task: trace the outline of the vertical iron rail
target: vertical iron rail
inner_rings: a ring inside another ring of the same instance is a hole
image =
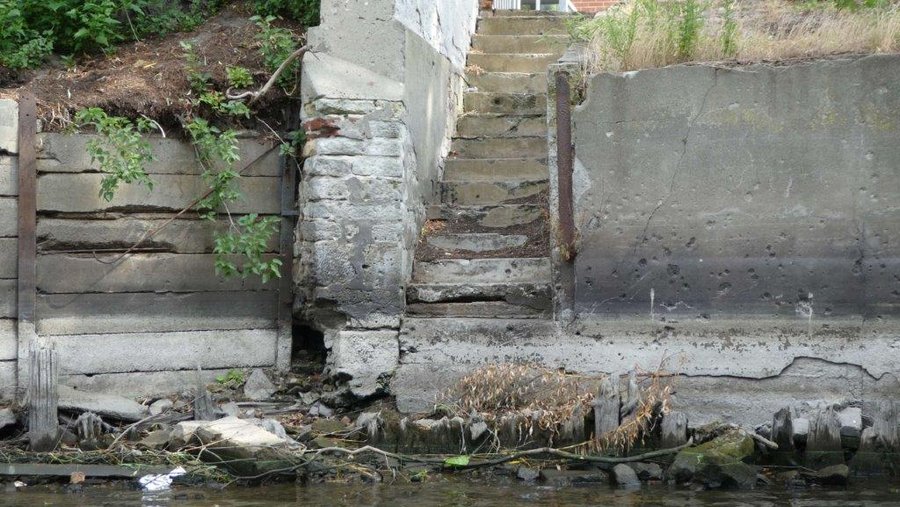
[[[276,368],[281,371],[287,371],[290,367],[292,345],[293,303],[293,275],[292,270],[293,260],[294,219],[298,215],[295,209],[296,175],[295,160],[283,154],[280,158],[281,188],[281,216],[279,250],[279,255],[282,262],[278,301],[278,332],[276,356]]]
[[[557,141],[558,210],[560,233],[559,247],[562,259],[567,262],[571,262],[575,256],[575,231],[573,201],[573,155],[571,113],[571,92],[568,73],[561,71],[556,73],[555,79],[556,83]]]

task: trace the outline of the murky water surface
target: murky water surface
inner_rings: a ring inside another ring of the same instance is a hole
[[[0,505],[12,507],[57,506],[235,506],[351,506],[356,507],[379,506],[402,507],[502,507],[511,505],[564,507],[593,506],[795,506],[824,507],[871,506],[876,507],[900,505],[900,483],[887,481],[859,483],[848,489],[813,489],[791,490],[775,487],[750,491],[695,491],[653,485],[634,490],[619,490],[604,486],[557,488],[528,485],[511,481],[482,484],[470,481],[443,478],[422,484],[360,485],[327,484],[310,486],[278,485],[255,488],[230,488],[223,490],[204,488],[178,488],[164,493],[148,494],[132,489],[124,483],[87,486],[81,493],[69,493],[59,486],[31,486],[15,491],[0,492]]]

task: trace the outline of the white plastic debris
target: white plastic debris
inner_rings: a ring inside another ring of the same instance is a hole
[[[170,489],[172,483],[174,478],[186,474],[186,470],[182,467],[178,467],[166,474],[149,474],[139,478],[139,482],[144,491],[153,492],[166,490]]]

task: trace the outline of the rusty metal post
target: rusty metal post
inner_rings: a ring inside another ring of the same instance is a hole
[[[35,98],[31,93],[23,92],[18,99],[18,160],[17,257],[17,383],[16,398],[28,387],[30,352],[38,345],[35,324],[36,289],[36,227],[37,223],[36,186],[37,175],[36,146],[37,115]]]
[[[573,201],[573,153],[571,115],[571,91],[568,73],[561,71],[556,73],[557,146],[558,206],[560,234],[559,245],[562,259],[567,262],[571,262],[575,256],[575,231]]]

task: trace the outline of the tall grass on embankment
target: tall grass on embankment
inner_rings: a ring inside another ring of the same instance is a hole
[[[596,17],[570,21],[569,30],[573,38],[588,43],[586,70],[590,73],[607,71],[616,72],[659,67],[680,63],[729,61],[739,63],[815,58],[839,54],[883,53],[900,51],[900,4],[878,0],[867,0],[863,3],[856,3],[852,0],[836,0],[832,2],[787,2],[783,0],[710,0],[629,0]]]

